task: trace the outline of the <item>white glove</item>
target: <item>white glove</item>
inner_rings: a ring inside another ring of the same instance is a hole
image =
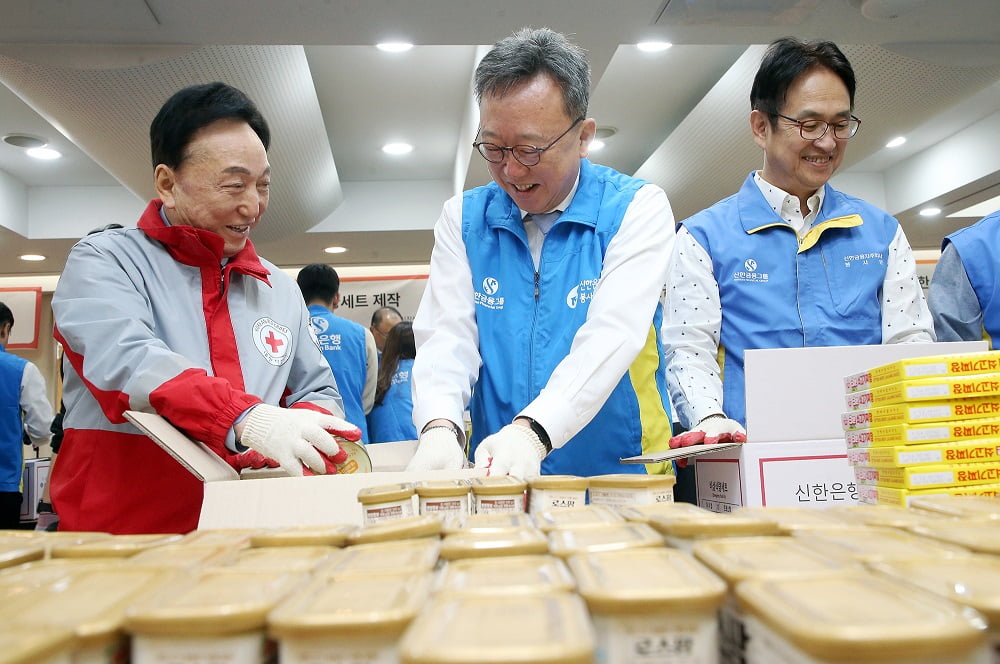
[[[467,459],[462,446],[455,431],[452,427],[444,425],[436,425],[428,428],[419,435],[418,446],[406,469],[408,471],[447,470],[461,469],[467,466]]]
[[[487,468],[487,475],[511,475],[524,479],[539,475],[541,462],[548,452],[536,433],[529,427],[516,424],[508,424],[499,431],[481,441],[475,452],[475,467],[480,468]]]
[[[698,444],[714,444],[722,442],[732,442],[741,443],[746,442],[746,431],[737,421],[727,418],[723,415],[712,415],[704,419],[688,431],[670,439],[669,446],[673,449]]]
[[[359,440],[361,431],[355,426],[338,417],[304,409],[287,409],[259,403],[251,409],[245,419],[240,443],[260,452],[263,456],[276,461],[290,476],[303,476],[303,464],[317,474],[325,474],[328,466],[320,452],[330,457],[335,457],[343,451],[334,438],[334,434],[349,440]]]

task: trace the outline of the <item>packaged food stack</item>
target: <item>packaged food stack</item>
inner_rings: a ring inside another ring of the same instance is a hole
[[[845,377],[847,411],[842,416],[848,460],[854,467],[857,480],[859,501],[872,504],[908,505],[911,498],[930,495],[1000,495],[1000,351],[919,357],[896,361]]]

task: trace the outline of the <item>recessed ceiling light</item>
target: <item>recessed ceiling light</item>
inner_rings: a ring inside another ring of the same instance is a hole
[[[589,148],[590,151],[598,151],[604,148],[606,144],[601,140],[596,138],[590,141]]]
[[[388,143],[382,147],[382,151],[391,155],[402,155],[410,153],[413,149],[413,146],[407,143]]]
[[[636,45],[639,50],[646,52],[661,52],[669,49],[672,47],[672,43],[660,41],[651,41],[647,42],[641,42]]]
[[[598,126],[595,131],[595,137],[599,139],[605,139],[609,138],[617,133],[617,128],[610,126]]]
[[[928,207],[920,210],[918,214],[924,217],[930,217],[939,215],[941,213],[941,209],[937,207]]]
[[[46,257],[42,255],[32,254],[24,254],[19,257],[21,260],[35,262],[42,261],[46,260]]]
[[[338,254],[347,252],[349,250],[345,247],[339,246],[331,246],[324,249],[324,253],[334,254]]]
[[[902,136],[898,136],[889,141],[885,146],[887,148],[893,148],[898,147],[906,143],[906,137]]]
[[[26,150],[26,154],[36,159],[45,160],[52,160],[61,158],[62,154],[58,151],[52,148],[46,147],[34,147]]]
[[[413,48],[413,44],[405,42],[384,42],[375,45],[377,48],[385,52],[395,53],[399,53],[407,51]]]
[[[17,147],[25,149],[43,147],[48,143],[45,139],[32,135],[20,133],[12,133],[4,136],[3,141],[8,144]]]

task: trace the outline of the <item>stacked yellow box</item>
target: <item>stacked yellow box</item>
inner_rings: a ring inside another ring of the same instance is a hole
[[[912,497],[931,495],[977,495],[1000,496],[1000,350],[987,352],[931,356],[896,361],[845,378],[847,411],[842,416],[848,460],[854,466],[860,501],[873,504],[907,505]]]

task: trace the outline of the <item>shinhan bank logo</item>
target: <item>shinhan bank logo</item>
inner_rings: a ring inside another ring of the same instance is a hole
[[[750,258],[745,261],[744,265],[746,272],[755,272],[757,268],[757,263],[754,259]]]
[[[483,280],[482,285],[484,292],[488,295],[492,295],[496,294],[499,289],[499,281],[494,277],[487,277]]]

